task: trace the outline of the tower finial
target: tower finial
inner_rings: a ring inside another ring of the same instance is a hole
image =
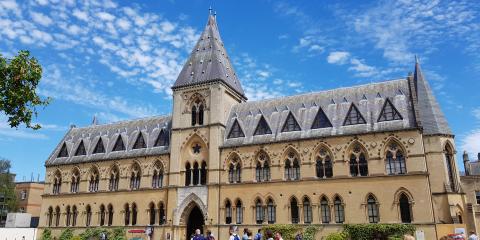
[[[209,15],[212,15],[212,10],[213,10],[211,6],[209,8]]]
[[[96,114],[93,116],[92,123],[92,125],[98,125],[98,120]]]
[[[216,19],[217,14],[216,10],[215,12],[214,10],[214,16]]]
[[[416,54],[415,55],[415,63],[418,64],[419,62],[419,60]]]

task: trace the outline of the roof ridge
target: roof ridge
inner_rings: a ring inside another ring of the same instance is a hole
[[[152,119],[156,119],[172,117],[172,115],[157,115],[153,116],[150,116],[137,118],[126,120],[122,120],[114,122],[109,123],[105,123],[93,125],[90,125],[82,127],[78,127],[70,128],[71,129],[81,130],[91,128],[109,126],[114,125],[118,125],[123,123],[140,121],[143,120]]]

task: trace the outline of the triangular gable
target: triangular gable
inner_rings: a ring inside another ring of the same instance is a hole
[[[139,133],[135,142],[133,146],[133,149],[137,149],[146,148],[146,145],[145,140],[143,136],[142,132],[139,132]]]
[[[167,146],[169,141],[168,135],[164,129],[162,129],[159,134],[155,142],[154,147],[163,146]]]
[[[66,157],[68,157],[69,156],[67,148],[66,143],[64,142],[57,156],[57,158]]]
[[[289,112],[289,113],[282,128],[282,132],[300,131],[301,131],[300,125],[298,123],[292,113],[293,112]]]
[[[76,150],[75,155],[76,156],[86,155],[86,152],[83,140],[82,139],[79,145]]]
[[[235,119],[234,123],[233,123],[227,138],[229,139],[232,138],[236,138],[245,137],[244,133],[237,119]]]
[[[387,98],[381,111],[377,121],[379,122],[397,120],[402,120],[403,118],[388,98]]]
[[[112,151],[121,151],[125,150],[125,146],[122,138],[121,135],[118,135],[118,136],[113,149]]]
[[[101,153],[105,153],[105,150],[103,142],[101,137],[100,136],[99,140],[98,140],[93,152],[93,154]]]
[[[259,121],[255,130],[254,135],[260,135],[271,134],[272,132],[270,128],[263,115],[262,115]]]
[[[348,111],[343,124],[344,126],[348,125],[365,124],[366,122],[364,118],[353,102],[350,107],[349,111]]]
[[[327,128],[332,127],[332,125],[330,121],[326,115],[321,107],[320,107],[316,115],[312,124],[312,129]]]

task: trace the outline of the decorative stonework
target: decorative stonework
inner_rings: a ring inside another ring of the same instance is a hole
[[[173,221],[174,225],[179,225],[181,221],[185,223],[186,216],[192,208],[196,205],[198,206],[206,218],[208,217],[208,209],[206,204],[208,199],[208,190],[207,186],[194,186],[192,187],[179,188],[177,194],[177,202],[176,207],[174,210],[174,217]]]

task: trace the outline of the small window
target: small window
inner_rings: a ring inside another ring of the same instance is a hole
[[[299,210],[297,200],[294,198],[292,198],[290,202],[291,220],[292,223],[295,224],[299,223]]]
[[[114,146],[113,151],[123,151],[125,150],[125,146],[123,142],[123,140],[121,136],[122,135],[118,135],[117,139]]]
[[[312,218],[313,220],[312,213],[312,207],[308,198],[304,198],[303,203],[303,204],[304,223],[307,224],[313,223],[312,222]]]
[[[267,206],[267,216],[268,224],[274,224],[276,220],[276,207],[272,199],[268,199]]]
[[[378,207],[377,203],[375,199],[372,195],[370,195],[367,200],[367,208],[369,220],[370,223],[378,223],[379,221],[379,214]]]
[[[86,152],[83,140],[82,140],[77,148],[76,153],[75,151],[75,156],[79,156],[86,155]]]
[[[25,200],[27,198],[27,194],[26,190],[22,190],[20,194],[20,198],[21,200]]]
[[[243,220],[243,209],[242,204],[240,200],[237,200],[235,208],[236,208],[236,224],[242,224]]]
[[[410,202],[408,196],[404,193],[403,192],[400,196],[399,201],[400,212],[401,218],[402,223],[411,223],[412,219],[411,213],[411,209]]]
[[[378,122],[387,121],[398,120],[402,120],[403,118],[388,98],[387,98],[379,116],[378,121]]]
[[[239,124],[237,119],[235,119],[235,120],[228,135],[228,139],[232,138],[236,138],[245,137],[245,136]]]
[[[225,206],[225,223],[227,224],[231,224],[232,222],[232,206],[230,201],[228,199]]]
[[[64,142],[57,156],[57,158],[66,157],[68,157],[68,152],[67,147],[65,142]]]
[[[321,200],[321,209],[322,223],[330,223],[330,209],[328,201],[325,196]]]
[[[293,112],[289,112],[289,113],[283,126],[282,131],[283,132],[300,131],[301,129],[298,123],[292,113]]]
[[[477,204],[480,204],[480,191],[475,191],[476,199]]]
[[[315,117],[311,128],[314,129],[327,128],[332,127],[332,125],[330,121],[322,109],[323,108],[319,108],[319,109],[316,116]]]
[[[105,150],[103,142],[101,137],[100,137],[94,149],[93,154],[101,153],[105,153]]]
[[[357,107],[352,103],[344,121],[344,126],[350,125],[365,124],[366,122],[364,118],[361,114]]]
[[[138,135],[138,136],[134,144],[133,149],[137,149],[146,148],[146,144],[142,133],[140,131]]]
[[[162,146],[167,146],[169,142],[169,137],[165,130],[163,128],[160,132],[154,145],[155,147]]]
[[[255,204],[255,208],[256,222],[258,224],[262,224],[264,220],[264,215],[262,203],[260,199],[257,199]]]
[[[271,134],[272,132],[268,124],[263,116],[262,115],[255,130],[254,135],[262,135]]]
[[[342,202],[340,198],[337,196],[334,201],[335,220],[336,223],[343,223],[345,220],[345,216],[344,207]]]

